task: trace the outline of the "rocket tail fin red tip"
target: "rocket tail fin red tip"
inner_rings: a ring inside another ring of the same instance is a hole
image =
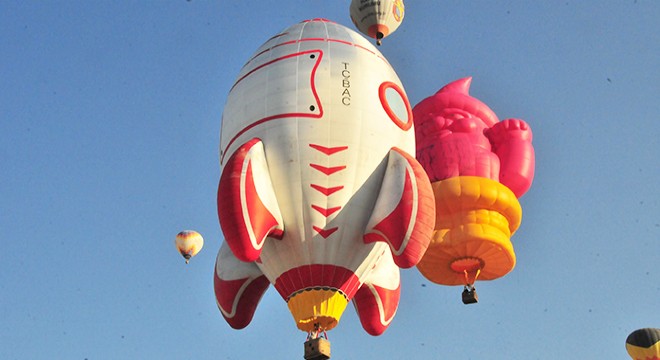
[[[392,148],[389,153],[387,166],[378,197],[364,236],[364,242],[369,243],[377,241],[383,241],[389,244],[396,264],[400,267],[407,268],[414,266],[418,263],[429,245],[435,222],[435,202],[430,182],[422,166],[410,155],[398,148]]]
[[[247,326],[251,321],[256,310],[258,303],[269,286],[269,282],[257,266],[253,263],[242,262],[235,257],[224,243],[218,254],[216,261],[216,267],[214,277],[214,288],[217,305],[223,316],[229,325],[235,329],[241,329]]]
[[[380,335],[385,331],[395,316],[398,307],[400,296],[400,278],[399,269],[392,260],[392,257],[387,254],[388,260],[386,259],[377,265],[370,275],[368,280],[360,287],[353,299],[353,302],[363,327],[368,333],[375,336]]]
[[[248,262],[254,261],[259,257],[263,244],[267,237],[281,238],[283,231],[283,222],[271,180],[262,141],[258,139],[253,139],[240,147],[229,159],[223,169],[219,183],[217,196],[218,218],[227,243],[238,259]]]

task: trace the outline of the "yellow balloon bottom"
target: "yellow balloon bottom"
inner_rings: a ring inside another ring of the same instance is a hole
[[[626,343],[626,348],[628,353],[632,359],[639,360],[660,360],[660,342],[658,342],[653,345],[649,347],[642,347],[633,345]]]
[[[323,330],[330,330],[336,326],[348,303],[347,299],[340,291],[329,289],[309,289],[293,295],[288,301],[288,307],[296,322],[298,329],[307,332],[313,331],[318,329]]]
[[[444,285],[461,285],[474,282],[477,275],[479,280],[491,280],[504,276],[514,268],[516,259],[510,238],[520,225],[522,217],[522,209],[514,193],[501,183],[487,178],[471,176],[460,176],[432,183],[436,204],[436,219],[435,230],[430,244],[423,258],[417,266],[421,273],[432,282]]]

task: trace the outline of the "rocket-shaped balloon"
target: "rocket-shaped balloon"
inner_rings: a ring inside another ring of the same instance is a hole
[[[298,328],[303,331],[329,330],[335,327],[349,301],[353,301],[363,326],[370,333],[376,335],[384,331],[395,314],[399,299],[399,267],[411,267],[418,263],[428,246],[435,218],[433,194],[427,175],[414,157],[415,147],[412,111],[401,82],[383,55],[361,35],[341,25],[322,19],[314,19],[291,26],[267,41],[246,63],[229,93],[223,115],[220,146],[221,174],[218,190],[218,214],[225,240],[218,254],[214,282],[218,307],[233,328],[247,327],[265,290],[271,283],[287,303]]]
[[[414,107],[417,158],[428,173],[436,199],[436,219],[434,235],[425,256],[418,266],[422,274],[433,282],[448,285],[472,285],[478,276],[480,280],[489,280],[503,276],[512,270],[516,261],[510,238],[521,223],[522,210],[517,198],[523,195],[530,187],[534,176],[534,153],[531,128],[521,119],[507,119],[500,122],[491,108],[468,93],[472,78],[465,78],[450,83]]]

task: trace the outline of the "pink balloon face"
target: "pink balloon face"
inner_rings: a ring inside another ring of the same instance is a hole
[[[443,109],[440,115],[445,119],[445,125],[451,132],[473,133],[479,135],[483,135],[483,131],[486,127],[486,124],[481,119],[466,111],[461,109],[451,108]]]
[[[417,158],[429,175],[432,182],[458,176],[480,176],[497,180],[497,173],[499,169],[499,160],[492,152],[490,143],[484,132],[487,128],[486,124],[479,118],[462,109],[451,108],[443,109],[436,114],[429,114],[423,123],[416,125],[417,143]]]

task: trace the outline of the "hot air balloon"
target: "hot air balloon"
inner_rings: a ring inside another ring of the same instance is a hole
[[[248,325],[263,294],[271,283],[286,302],[298,329],[314,336],[336,327],[348,302],[353,301],[363,327],[372,335],[381,334],[389,325],[397,309],[400,291],[399,267],[412,267],[418,262],[428,245],[435,217],[433,196],[427,175],[414,157],[414,134],[411,109],[400,80],[382,54],[361,35],[339,24],[323,19],[313,19],[293,25],[267,41],[245,64],[229,93],[223,114],[220,145],[221,173],[218,189],[218,217],[225,238],[217,257],[214,282],[217,305],[230,326],[240,329]]]
[[[377,40],[377,45],[381,45],[382,39],[392,33],[399,27],[403,20],[405,13],[403,0],[381,0],[377,1],[369,0],[352,0],[350,6],[350,16],[355,26],[364,34]]]
[[[660,329],[654,328],[644,328],[633,331],[626,339],[626,349],[631,358],[635,360],[660,360]]]
[[[531,185],[534,173],[534,154],[531,129],[524,121],[517,119],[499,120],[493,111],[485,104],[468,94],[472,78],[464,78],[445,86],[434,95],[423,100],[413,110],[415,125],[417,158],[427,172],[432,183],[436,204],[435,232],[426,253],[418,265],[420,272],[432,282],[445,285],[464,285],[463,302],[467,304],[477,302],[474,284],[476,280],[491,280],[504,276],[512,270],[516,262],[514,250],[510,239],[521,223],[522,209],[517,198],[523,195]]]
[[[185,258],[186,264],[188,264],[190,259],[196,255],[203,247],[203,238],[198,232],[191,230],[185,230],[178,233],[175,239],[175,245],[182,256]]]

